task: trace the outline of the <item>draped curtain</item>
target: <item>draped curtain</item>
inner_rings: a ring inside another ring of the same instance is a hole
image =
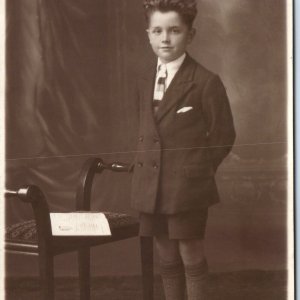
[[[84,160],[91,156],[101,156],[107,161],[119,160],[132,162],[136,124],[135,116],[132,112],[132,99],[130,95],[133,75],[141,67],[140,53],[150,53],[146,45],[146,38],[141,25],[144,21],[140,1],[112,1],[29,0],[17,1],[8,1],[7,32],[8,65],[7,108],[7,184],[17,185],[27,183],[39,184],[49,198],[51,208],[60,211],[73,209],[74,205],[74,194],[79,170]],[[117,187],[108,195],[107,189],[99,191],[96,205],[129,210],[128,187],[130,183],[129,176],[106,175],[97,186],[115,185]],[[117,205],[117,195],[123,195],[125,199],[123,204]]]

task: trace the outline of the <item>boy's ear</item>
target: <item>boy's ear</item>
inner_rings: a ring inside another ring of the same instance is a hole
[[[150,39],[150,29],[146,29],[146,31],[148,35],[149,41]]]
[[[196,29],[195,28],[191,28],[189,31],[189,40],[188,40],[190,44],[194,38],[194,37],[196,33]]]

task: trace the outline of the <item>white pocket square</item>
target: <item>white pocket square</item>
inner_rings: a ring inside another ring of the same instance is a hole
[[[184,113],[188,111],[193,109],[193,107],[189,106],[185,106],[187,107],[183,107],[178,110],[177,109],[177,113]]]

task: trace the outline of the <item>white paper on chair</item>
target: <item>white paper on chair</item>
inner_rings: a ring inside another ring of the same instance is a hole
[[[107,219],[103,213],[85,212],[80,212],[76,213],[50,213],[51,227],[53,236],[107,236],[111,235],[109,224]]]

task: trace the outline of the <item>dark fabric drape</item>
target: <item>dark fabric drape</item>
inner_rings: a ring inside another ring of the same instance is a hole
[[[26,1],[13,1],[9,3],[8,32],[11,39],[7,44],[11,54],[8,58],[8,76],[9,80],[7,114],[7,128],[9,133],[7,146],[8,168],[8,183],[23,183],[26,177],[26,183],[39,183],[50,198],[50,203],[55,210],[68,210],[73,208],[75,186],[79,168],[88,156],[98,154],[108,161],[119,160],[130,162],[133,156],[135,129],[135,116],[130,113],[132,109],[132,75],[139,67],[138,52],[147,52],[146,37],[140,39],[144,34],[140,24],[144,22],[139,1],[129,6],[135,10],[128,9],[128,1],[70,1],[66,0],[40,1]],[[105,187],[114,183],[116,195],[108,194],[107,190],[100,190],[100,196],[109,197],[109,201],[102,200],[112,208],[118,207],[116,197],[119,189],[127,189],[126,200],[119,209],[130,210],[128,201],[129,195],[128,188],[130,181],[129,176],[115,176],[107,173],[102,180]],[[23,78],[17,78],[11,73],[17,69]],[[17,40],[11,37],[16,34]],[[98,198],[98,205],[102,204]],[[128,34],[132,30],[133,35]],[[21,166],[25,167],[20,171]]]

